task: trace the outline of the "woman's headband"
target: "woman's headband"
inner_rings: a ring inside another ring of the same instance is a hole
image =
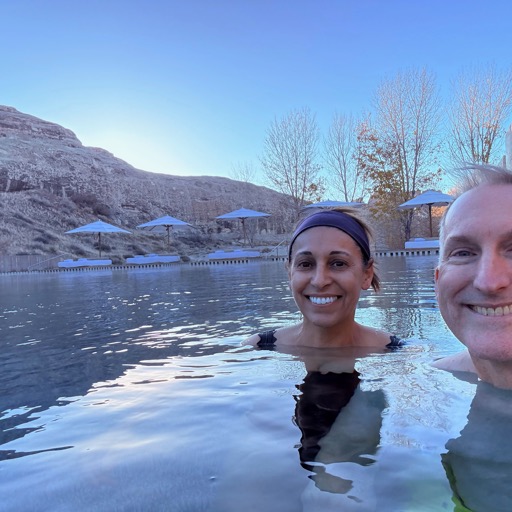
[[[329,210],[315,213],[305,218],[297,227],[292,237],[289,247],[288,259],[290,262],[293,243],[299,235],[308,229],[315,227],[334,227],[346,233],[355,241],[362,251],[365,261],[369,261],[371,257],[369,239],[363,227],[357,220],[343,212]]]

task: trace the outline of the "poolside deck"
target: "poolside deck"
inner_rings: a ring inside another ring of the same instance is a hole
[[[375,256],[418,256],[439,255],[439,248],[430,248],[428,249],[409,249],[387,250],[377,250],[374,252]]]

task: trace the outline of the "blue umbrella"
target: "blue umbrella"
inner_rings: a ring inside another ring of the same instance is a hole
[[[99,256],[101,259],[101,233],[126,233],[130,234],[131,232],[99,220],[98,221],[67,231],[66,234],[85,233],[98,233],[98,240]]]
[[[400,210],[417,208],[426,205],[428,206],[429,212],[430,236],[433,237],[432,220],[432,211],[431,213],[432,206],[446,206],[454,200],[454,197],[435,190],[428,190],[423,193],[404,203],[398,206]]]
[[[268,217],[271,215],[266,213],[248,209],[244,208],[239,209],[216,217],[216,219],[232,220],[236,219],[240,219],[242,223],[243,232],[244,238],[244,243],[245,245],[246,238],[245,219],[250,218]]]
[[[170,248],[170,230],[175,226],[190,226],[190,224],[176,218],[169,216],[164,216],[137,226],[138,228],[158,231],[160,229],[165,229],[167,233],[167,241],[168,251]]]

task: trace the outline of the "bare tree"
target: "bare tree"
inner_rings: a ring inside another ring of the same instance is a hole
[[[396,200],[404,202],[416,196],[418,192],[434,186],[440,178],[440,172],[436,160],[440,150],[440,145],[436,135],[440,120],[440,112],[441,106],[435,76],[423,69],[398,73],[394,78],[386,80],[379,87],[376,94],[377,136],[380,152],[386,163],[385,169],[374,168],[372,175],[373,190],[379,192],[387,189]],[[411,226],[415,210],[409,210],[401,214],[403,232],[406,239],[410,237]],[[377,210],[382,204],[382,211],[389,213],[390,205],[385,202],[384,194],[377,194]]]
[[[503,139],[506,129],[505,124],[512,111],[512,69],[500,72],[492,64],[484,68],[462,71],[455,80],[453,84],[453,102],[449,113],[450,125],[450,136],[448,144],[450,155],[456,166],[464,162],[483,163],[497,162],[501,156],[498,152],[502,149],[500,143]]]
[[[256,173],[252,162],[243,161],[245,162],[238,162],[232,165],[230,174],[234,180],[241,181],[247,183],[253,183],[255,179]]]
[[[274,119],[267,132],[264,144],[264,151],[261,161],[265,174],[270,183],[281,192],[291,197],[297,216],[311,193],[315,194],[324,186],[319,175],[321,166],[316,163],[319,131],[315,116],[306,108],[294,110],[284,116],[280,120]]]
[[[340,191],[342,200],[349,202],[362,200],[367,192],[367,175],[360,163],[359,155],[360,149],[360,141],[358,133],[364,120],[357,120],[351,115],[346,115],[335,113],[332,119],[327,135],[324,140],[324,158],[327,168],[330,172],[329,178],[336,191]]]

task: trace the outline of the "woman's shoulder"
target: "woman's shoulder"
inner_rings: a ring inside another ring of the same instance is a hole
[[[278,329],[272,329],[255,334],[251,336],[242,343],[242,345],[251,345],[256,347],[265,348],[272,348],[275,346],[276,340],[275,334]]]
[[[386,346],[386,348],[397,348],[402,347],[406,344],[405,340],[402,339],[395,335],[389,335],[389,342]]]
[[[252,346],[266,349],[270,349],[274,348],[276,344],[283,344],[285,345],[289,343],[290,339],[295,339],[297,335],[297,326],[288,326],[282,328],[269,330],[258,333],[251,336],[242,343],[242,345],[252,345]]]
[[[388,332],[384,331],[371,327],[366,326],[362,326],[363,331],[363,335],[364,345],[369,346],[379,346],[385,348],[397,348],[403,346],[405,343],[401,338],[395,335]]]

